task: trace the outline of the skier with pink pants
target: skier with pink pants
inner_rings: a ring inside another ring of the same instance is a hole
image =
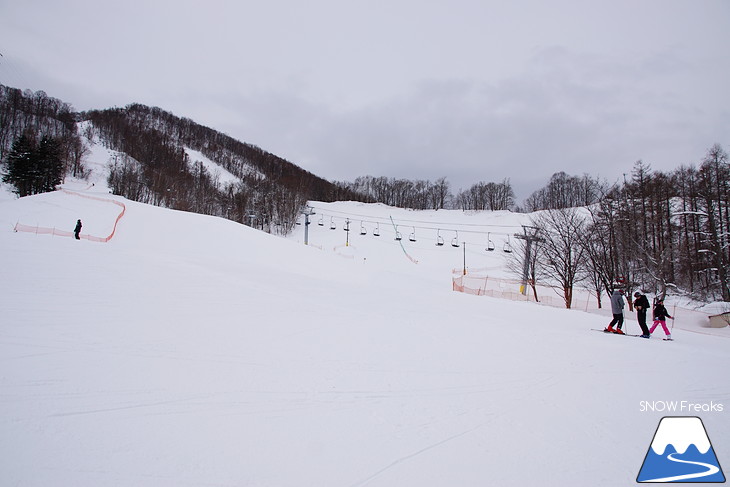
[[[658,299],[655,305],[653,310],[654,320],[653,324],[650,330],[650,334],[654,332],[658,325],[661,325],[666,335],[666,338],[671,340],[671,335],[667,327],[666,322],[666,317],[673,319],[675,317],[670,316],[667,310],[663,304],[663,299]]]

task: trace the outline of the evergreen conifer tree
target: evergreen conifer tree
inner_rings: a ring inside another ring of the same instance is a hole
[[[15,193],[21,197],[55,190],[56,186],[61,183],[64,171],[64,165],[61,156],[61,146],[58,140],[48,136],[44,136],[37,148],[32,137],[24,134],[16,139],[7,158],[7,170],[3,177],[3,181],[16,187]]]
[[[55,191],[56,186],[62,182],[64,167],[61,157],[61,148],[59,140],[46,136],[43,136],[36,152],[36,163],[38,175],[35,179],[36,193]]]
[[[15,193],[22,197],[32,194],[32,175],[34,172],[34,166],[35,152],[32,138],[22,135],[14,141],[10,152],[7,158],[7,170],[3,177],[3,181],[16,187]]]

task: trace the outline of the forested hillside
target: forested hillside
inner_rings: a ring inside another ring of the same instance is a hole
[[[14,185],[19,196],[52,190],[67,175],[84,177],[83,157],[87,148],[86,141],[96,138],[118,154],[110,167],[110,185],[113,192],[133,200],[176,209],[223,217],[275,233],[288,233],[307,200],[333,201],[340,199],[363,199],[358,194],[322,179],[275,155],[184,118],[179,117],[158,108],[134,104],[127,107],[76,113],[69,104],[47,96],[44,92],[23,91],[0,85],[0,159],[3,163],[4,180]],[[198,151],[237,178],[236,182],[220,181],[201,161],[191,161],[186,149]],[[79,122],[86,122],[83,135],[78,132]],[[48,145],[53,148],[53,159],[46,157]]]
[[[269,232],[288,233],[307,200],[333,201],[339,199],[359,199],[355,193],[341,188],[251,144],[247,144],[185,118],[181,118],[155,107],[134,104],[126,107],[92,111],[81,114],[81,119],[90,121],[94,132],[107,146],[122,153],[111,168],[110,185],[115,193],[137,201],[188,211],[219,216],[243,223],[251,224]],[[190,160],[185,148],[196,150],[238,178],[236,182],[221,182],[200,162]]]
[[[730,285],[727,266],[730,261],[730,166],[727,153],[717,144],[708,150],[699,167],[684,166],[670,173],[652,171],[649,165],[639,161],[635,163],[630,177],[620,184],[609,185],[585,177],[570,177],[562,173],[555,174],[546,187],[536,191],[525,204],[533,212],[532,225],[519,242],[523,249],[528,235],[535,248],[529,262],[520,262],[517,271],[527,270],[531,283],[546,279],[563,286],[566,303],[570,307],[570,294],[574,283],[588,280],[598,296],[619,286],[629,291],[638,290],[652,291],[662,296],[668,293],[688,294],[699,300],[717,300],[730,301]],[[577,211],[574,207],[584,207],[586,211]]]
[[[34,149],[42,139],[53,140],[54,145],[58,145],[58,156],[63,166],[63,175],[67,173],[76,176],[82,176],[82,160],[84,149],[82,139],[77,132],[76,115],[69,104],[48,96],[44,91],[33,92],[28,90],[23,91],[0,84],[0,161],[6,162],[12,146],[22,136],[26,136],[26,142]]]

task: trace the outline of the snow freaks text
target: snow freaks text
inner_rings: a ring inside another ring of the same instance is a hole
[[[686,401],[661,401],[640,401],[639,406],[640,412],[658,412],[681,413],[688,413],[686,414],[705,412],[723,412],[724,408],[723,404],[712,401],[708,403],[697,403]]]

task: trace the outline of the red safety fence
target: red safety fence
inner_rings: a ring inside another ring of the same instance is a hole
[[[79,238],[91,241],[107,243],[114,237],[119,222],[126,212],[126,206],[121,202],[114,200],[81,194],[66,190],[60,190],[67,194],[97,201],[114,204],[122,208],[114,223],[112,231],[108,236],[102,237],[80,233]],[[54,228],[25,225],[18,222],[13,229],[17,232],[33,233],[41,235],[50,235],[66,237],[73,237],[74,233],[70,231],[62,230]]]
[[[452,289],[457,292],[474,295],[495,297],[515,301],[535,302],[553,307],[564,308],[565,302],[561,295],[562,290],[556,287],[541,285],[537,286],[538,290],[538,297],[537,301],[531,288],[524,289],[521,280],[491,277],[483,272],[489,269],[483,269],[469,270],[465,276],[462,269],[454,269],[452,279]],[[592,310],[598,309],[597,303],[594,296],[587,292],[579,292],[574,293],[571,307],[575,309]]]

